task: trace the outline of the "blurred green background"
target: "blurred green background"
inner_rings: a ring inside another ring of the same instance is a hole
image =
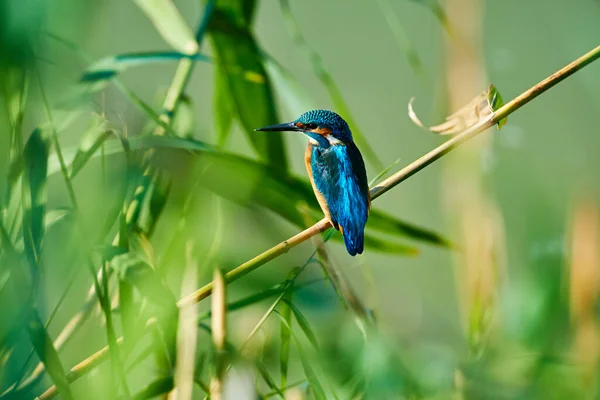
[[[407,116],[407,103],[415,96],[415,112],[429,125],[439,123],[493,83],[507,101],[599,44],[600,3],[594,1],[379,0],[370,2],[353,0],[217,0],[214,5],[195,0],[162,1],[8,1],[0,6],[0,93],[2,236],[0,275],[0,398],[34,398],[56,383],[60,398],[70,398],[61,375],[123,334],[125,344],[110,349],[106,362],[81,374],[70,386],[74,398],[190,398],[180,360],[187,351],[196,362],[191,398],[203,398],[224,362],[225,398],[280,397],[287,384],[296,383],[285,398],[461,398],[466,399],[597,398],[600,350],[596,300],[600,282],[599,159],[600,137],[595,114],[600,107],[599,65],[592,64],[509,117],[507,126],[485,133],[382,196],[372,206],[383,213],[367,227],[373,240],[361,257],[348,257],[337,233],[327,247],[329,270],[312,261],[263,323],[259,321],[278,297],[290,271],[316,257],[314,241],[308,241],[227,286],[227,303],[280,288],[227,313],[229,347],[216,351],[210,339],[211,319],[203,319],[197,332],[194,315],[178,313],[173,302],[212,280],[214,268],[229,271],[322,218],[306,182],[303,157],[307,139],[301,135],[253,133],[250,128],[292,120],[311,108],[330,108],[348,119],[365,158],[370,179],[391,164],[393,173],[448,139],[420,129]],[[180,52],[205,17],[209,26],[193,70],[174,111],[163,102],[189,65]],[[96,297],[85,298],[93,282],[91,272],[105,267],[111,278],[98,281],[106,307],[101,311]],[[79,150],[81,170],[61,175],[55,136],[68,164]],[[74,315],[84,316],[66,345],[51,345]],[[347,308],[328,280],[333,265],[341,271]],[[149,317],[157,321],[150,335],[140,331]],[[168,21],[176,9],[188,28]],[[199,302],[198,313],[210,310],[210,298]],[[127,138],[132,149],[125,157],[120,139]],[[280,319],[291,321],[296,342]],[[365,309],[376,317],[373,323],[359,312]],[[47,188],[43,166],[49,156]],[[244,344],[257,323],[261,328]],[[161,142],[147,139],[162,132]],[[310,345],[314,334],[319,349]],[[133,54],[153,53],[143,59]]]

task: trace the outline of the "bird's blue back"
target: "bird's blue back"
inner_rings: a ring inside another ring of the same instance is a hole
[[[310,144],[310,163],[312,175],[316,189],[324,198],[327,204],[332,222],[335,228],[342,230],[346,248],[350,255],[362,254],[364,246],[364,228],[368,217],[370,202],[368,183],[363,160],[357,147],[352,141],[345,144],[333,145],[325,148]]]

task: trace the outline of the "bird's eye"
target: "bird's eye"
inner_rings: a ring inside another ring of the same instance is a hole
[[[315,129],[319,126],[315,123],[308,123],[310,124],[306,124],[306,127],[309,129]]]

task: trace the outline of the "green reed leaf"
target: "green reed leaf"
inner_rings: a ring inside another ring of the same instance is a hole
[[[48,372],[62,397],[67,400],[71,400],[74,398],[68,381],[66,377],[65,370],[60,360],[59,356],[47,331],[36,310],[31,313],[29,322],[27,327],[30,339],[32,343],[36,353]]]
[[[219,96],[228,96],[236,117],[244,129],[258,156],[267,162],[285,171],[289,167],[282,133],[276,132],[254,132],[254,128],[277,123],[278,121],[275,101],[270,81],[262,61],[262,57],[255,39],[250,30],[249,20],[252,8],[236,7],[228,7],[222,4],[217,6],[211,19],[209,30],[218,60],[219,73],[216,78],[215,86],[219,92]],[[226,80],[226,85],[218,81],[220,78]]]
[[[26,255],[32,267],[37,266],[39,259],[44,232],[44,220],[46,209],[47,191],[48,156],[50,144],[50,137],[47,131],[37,128],[31,135],[25,146],[24,153],[24,158],[25,162],[22,189],[23,213],[23,238]]]

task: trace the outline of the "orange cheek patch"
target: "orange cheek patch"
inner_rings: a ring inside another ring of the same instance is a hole
[[[318,134],[323,136],[327,136],[331,134],[332,133],[331,129],[322,127],[318,127],[314,132]]]
[[[300,122],[298,122],[294,125],[297,127],[302,129],[304,126],[304,124]]]

